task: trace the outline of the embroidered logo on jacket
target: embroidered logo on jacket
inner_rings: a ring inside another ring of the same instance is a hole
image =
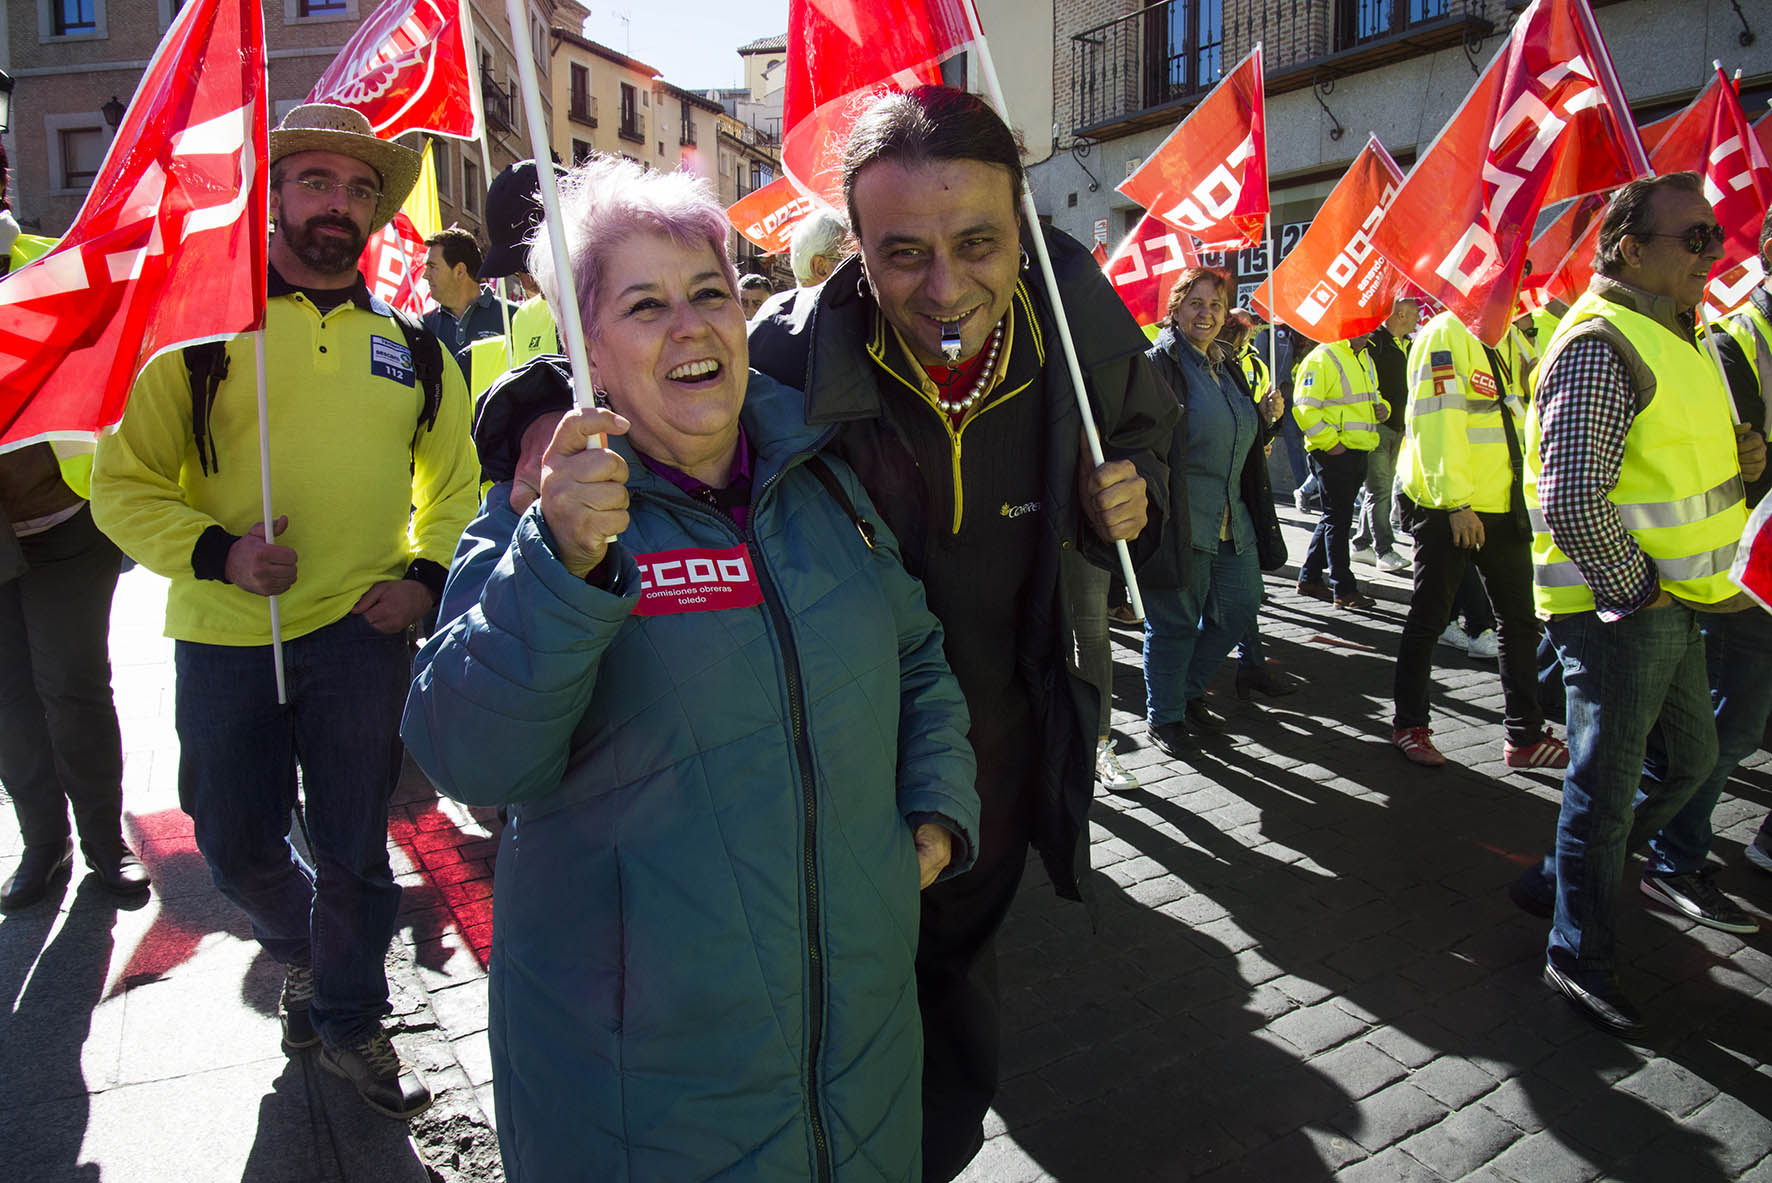
[[[747,547],[742,544],[729,549],[683,549],[635,556],[641,575],[640,601],[633,612],[641,617],[750,607],[762,603],[762,595]]]
[[[370,338],[370,372],[372,376],[385,378],[411,387],[416,379],[411,351],[404,345],[373,334]]]
[[[1005,502],[1000,509],[1000,516],[1012,520],[1038,511],[1041,505],[1040,501],[1031,501],[1020,505],[1011,505]]]

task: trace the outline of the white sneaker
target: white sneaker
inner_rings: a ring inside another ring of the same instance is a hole
[[[1755,840],[1745,848],[1745,855],[1749,862],[1764,871],[1772,872],[1772,845],[1763,844],[1764,840],[1756,836]]]
[[[1377,564],[1377,556],[1372,548],[1360,546],[1353,546],[1350,551],[1350,557],[1352,561],[1373,565]]]
[[[1499,652],[1498,638],[1495,629],[1488,629],[1473,638],[1469,638],[1467,653],[1471,658],[1486,660],[1495,659]]]
[[[1376,565],[1383,571],[1393,573],[1408,569],[1411,565],[1410,561],[1404,558],[1393,551],[1387,551],[1378,556]]]
[[[1098,747],[1096,779],[1108,793],[1123,793],[1135,790],[1140,786],[1137,778],[1120,763],[1110,741],[1101,741]]]
[[[1447,626],[1438,639],[1440,643],[1463,652],[1469,652],[1471,645],[1471,639],[1458,622],[1454,621]]]

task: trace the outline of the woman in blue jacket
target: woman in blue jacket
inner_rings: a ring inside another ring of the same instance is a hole
[[[574,283],[583,306],[594,380],[608,407],[534,417],[565,400],[565,369],[546,358],[508,376],[489,395],[476,432],[484,452],[501,438],[552,436],[536,472],[495,486],[459,548],[434,636],[421,652],[402,732],[414,757],[446,794],[468,803],[510,805],[496,878],[490,1028],[501,1152],[511,1181],[765,1179],[914,1180],[919,1174],[921,1036],[913,976],[920,887],[969,866],[978,811],[964,702],[943,656],[941,631],[859,484],[842,464],[816,455],[821,433],[803,425],[799,394],[751,372],[723,212],[700,181],[600,159],[574,172],[562,188],[574,275],[554,276],[546,242],[536,245],[531,268],[555,307],[561,281]]]

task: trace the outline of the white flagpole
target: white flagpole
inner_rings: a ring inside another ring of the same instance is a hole
[[[1029,233],[1048,295],[1082,421],[1091,459],[1098,468],[1106,461],[1089,403],[1075,345],[1030,186],[1024,179],[1020,198]],[[979,57],[980,68],[991,102],[1005,123],[1009,124],[1009,112],[973,0],[964,0],[964,9]],[[1127,541],[1117,540],[1115,544],[1132,611],[1138,618],[1146,616]],[[508,5],[519,0],[507,0]]]
[[[576,406],[587,409],[594,405],[588,359],[577,292],[568,256],[556,179],[547,137],[545,115],[541,102],[538,73],[529,42],[522,0],[506,0],[506,11],[514,46],[522,46],[515,53],[523,96],[528,135],[537,170],[540,193],[549,232],[549,241],[557,279],[559,307],[553,310],[571,365]]]
[[[274,544],[274,519],[270,473],[270,455],[268,433],[268,413],[266,347],[265,329],[261,328],[253,332],[257,388],[259,453],[264,536],[266,544]],[[274,671],[279,705],[287,704],[283,648],[281,639],[279,597],[271,594],[268,599]]]
[[[1267,279],[1270,294],[1269,305],[1269,368],[1270,390],[1277,392],[1282,388],[1277,371],[1277,334],[1280,323],[1277,306],[1277,287],[1274,278],[1277,267],[1277,246],[1273,226],[1274,220],[1270,200],[1270,208],[1266,217],[1267,229],[1267,252],[1269,265]]]

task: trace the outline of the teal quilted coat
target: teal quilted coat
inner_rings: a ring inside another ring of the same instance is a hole
[[[749,529],[651,473],[617,437],[630,463],[631,525],[612,550],[623,566],[612,594],[572,577],[559,562],[537,507],[516,516],[498,484],[458,548],[435,634],[420,653],[401,733],[417,762],[445,793],[465,803],[511,805],[496,867],[490,1027],[498,1133],[512,1183],[639,1180],[916,1180],[919,1176],[921,1038],[913,966],[918,936],[918,873],[911,826],[939,816],[956,834],[950,876],[969,865],[977,818],[966,706],[942,655],[942,634],[862,488],[840,461],[827,462],[851,503],[847,506],[805,464],[820,436],[801,422],[801,395],[753,373],[741,419],[755,456]],[[639,615],[641,573],[677,552],[728,552],[747,546],[763,602],[750,606]],[[856,518],[872,523],[870,548]]]

